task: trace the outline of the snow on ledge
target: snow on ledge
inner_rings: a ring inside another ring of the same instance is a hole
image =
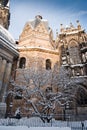
[[[8,39],[11,43],[15,44],[15,41],[11,34],[10,34],[8,30],[7,30],[2,26],[0,24],[0,29],[1,35],[3,35],[4,36],[7,41]]]
[[[29,128],[26,126],[0,126],[0,130],[71,130],[71,128],[69,127],[29,127]]]

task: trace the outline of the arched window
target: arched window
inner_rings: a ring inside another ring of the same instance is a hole
[[[50,59],[47,59],[46,62],[46,70],[50,70],[51,68],[51,63]]]
[[[19,68],[25,68],[26,60],[23,56],[22,58],[20,58]]]
[[[86,105],[87,107],[87,92],[85,92],[85,90],[81,88],[78,90],[77,97],[77,101],[78,105]]]
[[[69,45],[69,49],[70,59],[70,63],[73,64],[77,64],[81,63],[80,55],[79,51],[79,47],[77,43],[74,41],[72,41]]]

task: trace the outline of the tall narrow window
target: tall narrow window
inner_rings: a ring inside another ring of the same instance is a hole
[[[82,88],[81,87],[78,91],[77,96],[77,101],[78,105],[82,106],[80,105],[86,105],[87,107],[87,95],[86,91]]]
[[[51,63],[50,59],[47,59],[46,62],[46,70],[50,70],[51,68]]]
[[[25,68],[26,60],[23,56],[22,58],[20,58],[19,68]]]
[[[70,61],[71,64],[77,64],[81,63],[80,55],[79,50],[79,48],[77,44],[73,41],[73,42],[70,43],[69,47]]]

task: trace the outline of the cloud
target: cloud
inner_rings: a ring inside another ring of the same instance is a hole
[[[84,16],[82,15],[87,15],[87,11],[83,10],[80,11],[75,13],[72,13],[71,18],[72,16],[75,17],[76,16],[77,17]]]
[[[73,14],[71,7],[66,8],[68,9],[60,8],[61,7],[56,8],[53,6],[47,5],[45,6],[44,4],[42,5],[35,3],[37,2],[33,3],[27,4],[27,1],[25,4],[21,2],[18,2],[20,3],[14,5],[14,6],[11,7],[11,22],[10,29],[9,29],[13,36],[17,39],[18,39],[18,38],[21,33],[26,22],[32,19],[39,13],[43,16],[43,18],[47,19],[49,23],[49,25],[53,30],[55,36],[56,29],[60,30],[60,26],[61,22],[65,26],[71,22],[74,23],[74,21],[75,21],[81,17],[87,14],[87,11],[81,10],[83,11],[76,12],[76,10]]]
[[[87,11],[83,11],[85,10],[81,11],[77,14],[78,16],[87,15]]]

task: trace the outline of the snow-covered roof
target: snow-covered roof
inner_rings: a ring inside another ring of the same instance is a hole
[[[38,14],[35,18],[35,19],[28,21],[25,26],[29,24],[34,30],[40,23],[43,23],[48,31],[49,31],[48,21],[42,18],[42,16],[38,16]]]
[[[15,44],[15,40],[14,39],[8,31],[9,30],[7,30],[2,26],[0,24],[0,36],[1,36],[7,41],[13,44]]]

